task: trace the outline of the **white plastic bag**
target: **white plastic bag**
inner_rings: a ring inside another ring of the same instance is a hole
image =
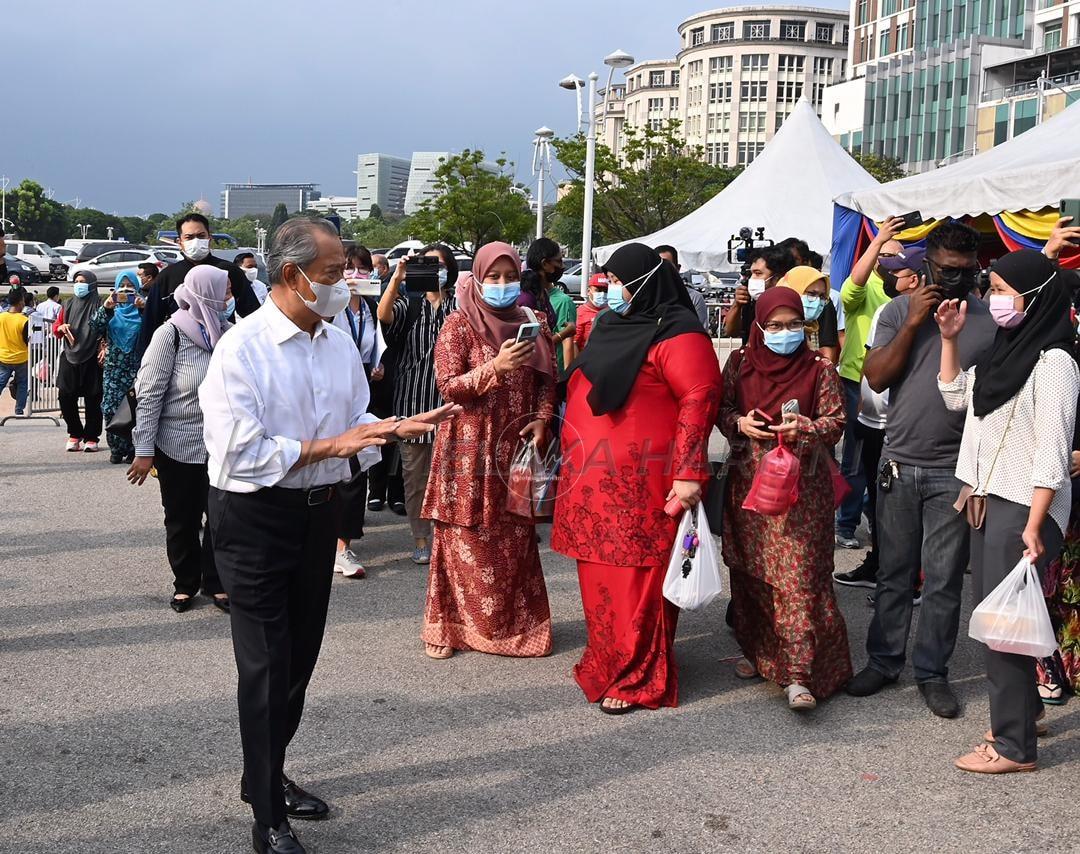
[[[1058,646],[1044,598],[1042,586],[1035,567],[1023,557],[1004,579],[973,611],[969,627],[969,636],[996,651],[1039,658],[1052,655]]]
[[[663,596],[681,609],[693,610],[706,606],[722,592],[718,555],[706,516],[699,506],[684,512],[678,528],[663,586]]]

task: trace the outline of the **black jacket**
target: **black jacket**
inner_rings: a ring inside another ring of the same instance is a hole
[[[157,328],[163,324],[177,308],[172,295],[187,274],[196,264],[185,258],[162,269],[152,286],[146,301],[135,357],[141,361],[142,356]],[[261,306],[243,270],[234,264],[211,254],[199,264],[211,264],[228,272],[232,293],[236,300],[236,316],[243,317],[252,313]]]

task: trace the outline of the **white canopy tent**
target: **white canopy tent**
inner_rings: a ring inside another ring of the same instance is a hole
[[[836,203],[878,221],[897,214],[918,211],[927,219],[998,214],[1004,211],[1038,210],[1047,206],[1057,207],[1061,199],[1080,196],[1080,106],[1073,105],[1057,115],[1017,137],[969,159],[868,189],[852,188],[836,197]]]
[[[794,235],[806,240],[812,248],[827,256],[832,243],[833,201],[840,193],[877,187],[878,183],[831,137],[806,99],[802,98],[762,153],[727,187],[700,208],[666,228],[635,240],[651,246],[669,244],[677,248],[683,269],[722,271],[739,269],[727,259],[728,240],[743,227],[764,227],[766,238],[778,241]],[[593,257],[602,265],[622,243],[595,248]]]

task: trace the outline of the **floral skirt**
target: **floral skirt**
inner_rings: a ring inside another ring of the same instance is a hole
[[[752,662],[761,676],[783,687],[793,683],[807,687],[819,700],[828,697],[841,688],[853,676],[846,628],[830,582],[816,588],[800,585],[780,590],[751,575],[732,570],[731,586],[736,638],[746,658]]]
[[[1038,660],[1037,677],[1040,685],[1059,685],[1065,691],[1080,695],[1080,503],[1074,501],[1069,527],[1060,556],[1048,566],[1044,579],[1044,588],[1048,607],[1057,635],[1059,650],[1051,657]]]
[[[679,609],[661,595],[666,566],[628,567],[578,561],[578,571],[587,630],[587,643],[581,659],[574,669],[575,679],[591,703],[609,697],[651,709],[678,705],[677,670],[673,648]]]
[[[435,521],[426,609],[421,639],[430,644],[516,657],[548,656],[552,647],[550,610],[533,523],[504,518],[498,525],[472,528]]]

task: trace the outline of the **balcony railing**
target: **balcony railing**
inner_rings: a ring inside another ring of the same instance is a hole
[[[980,101],[985,102],[1010,99],[1036,93],[1038,89],[1038,80],[1015,84],[1007,87],[996,87],[983,92]],[[1074,72],[1069,74],[1059,75],[1048,79],[1050,86],[1064,88],[1080,86],[1080,72]]]

